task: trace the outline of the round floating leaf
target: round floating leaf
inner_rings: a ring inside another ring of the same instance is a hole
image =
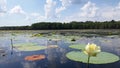
[[[84,50],[86,45],[84,44],[76,44],[68,46],[71,48]]]
[[[60,35],[50,35],[52,36],[47,36],[48,39],[54,41],[58,41],[62,40],[63,37]]]
[[[102,64],[113,63],[119,60],[119,57],[113,54],[105,52],[101,52],[95,57],[90,57],[90,63],[93,64]],[[66,56],[68,58],[71,60],[80,62],[87,63],[88,56],[82,52],[77,51],[74,51],[67,53]]]
[[[45,59],[45,55],[33,55],[31,56],[26,56],[24,59],[28,61],[33,61]]]
[[[33,43],[23,43],[21,44],[14,44],[13,46],[19,50],[22,51],[31,51],[42,50],[48,48],[45,46],[39,46]]]
[[[65,36],[64,39],[65,40],[69,42],[74,42],[79,39],[81,38],[78,36]]]
[[[48,45],[47,48],[58,48],[58,46],[56,45]]]
[[[34,34],[30,37],[43,37],[43,34],[37,33],[39,34]]]

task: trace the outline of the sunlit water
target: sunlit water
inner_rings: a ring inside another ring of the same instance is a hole
[[[44,32],[45,31],[18,31],[17,36],[13,36],[10,34],[17,32],[15,31],[0,31],[0,48],[1,48],[5,49],[6,53],[5,56],[2,56],[2,54],[0,54],[0,68],[86,68],[86,64],[84,63],[83,63],[72,61],[66,58],[66,53],[70,52],[71,51],[75,50],[68,47],[69,45],[79,43],[81,44],[94,43],[101,46],[102,51],[104,51],[112,53],[119,56],[120,58],[120,39],[119,35],[109,36],[105,35],[107,36],[97,36],[93,34],[87,34],[87,36],[82,36],[78,39],[80,40],[75,41],[75,43],[69,43],[68,41],[62,40],[57,42],[57,43],[53,41],[48,41],[47,38],[31,37],[32,34]],[[26,52],[20,51],[16,49],[15,48],[12,55],[11,52],[11,43],[10,39],[13,38],[14,40],[13,42],[14,44],[19,43],[28,43],[30,42],[39,44],[37,45],[42,45],[46,46],[51,44],[55,45],[54,44],[59,46],[58,48],[54,48],[42,50],[36,51],[30,51]],[[90,68],[120,68],[120,61],[117,62],[108,64],[102,64],[96,65],[92,64],[91,63]],[[27,56],[34,55],[40,55],[38,54],[42,54],[46,56],[47,57],[43,60],[31,61],[27,61],[23,59]],[[49,30],[48,32],[50,32]]]

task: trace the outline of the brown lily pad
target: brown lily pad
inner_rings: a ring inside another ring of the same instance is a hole
[[[45,59],[45,55],[34,55],[30,56],[26,56],[24,59],[28,61],[32,61],[41,60]]]

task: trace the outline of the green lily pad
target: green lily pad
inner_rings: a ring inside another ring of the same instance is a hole
[[[60,40],[64,37],[60,35],[51,35],[46,37],[49,39],[60,39]]]
[[[104,52],[100,52],[96,57],[90,57],[90,62],[88,63],[95,64],[102,64],[113,63],[117,61],[119,61],[119,57],[111,53]],[[82,52],[77,51],[74,51],[67,53],[66,56],[68,59],[79,62],[87,63],[88,57],[87,55]]]
[[[38,34],[34,34],[30,37],[43,37],[44,35],[39,33]]]
[[[73,41],[74,38],[74,42],[75,41],[81,38],[78,36],[65,36],[64,39],[68,41]]]
[[[13,46],[19,50],[22,51],[30,51],[43,50],[47,48],[46,46],[39,46],[33,43],[22,43],[20,44],[14,44]]]
[[[82,50],[84,50],[86,45],[84,44],[75,44],[73,45],[68,46],[71,48]]]

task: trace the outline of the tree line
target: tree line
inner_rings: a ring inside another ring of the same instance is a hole
[[[11,26],[7,27],[7,26],[4,27],[0,27],[0,30],[46,30],[61,29],[120,29],[120,21],[116,21],[112,20],[113,21],[108,21],[100,22],[96,21],[96,22],[91,21],[81,22],[73,21],[68,23],[54,22],[41,22],[35,23],[30,26]]]

